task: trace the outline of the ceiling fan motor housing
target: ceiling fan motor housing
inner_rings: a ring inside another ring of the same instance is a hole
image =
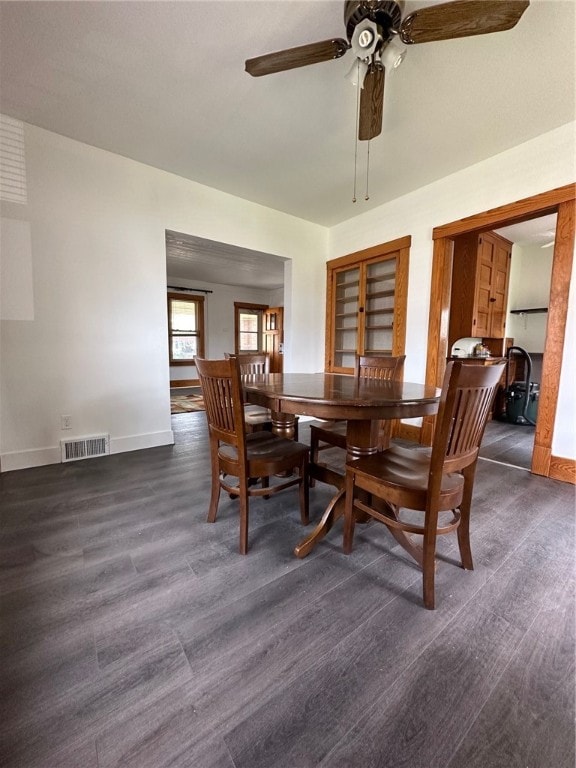
[[[382,30],[382,35],[384,42],[392,36],[392,30],[399,30],[402,18],[403,2],[396,2],[392,0],[345,0],[344,19],[348,41],[351,42],[356,26],[365,19],[369,19],[375,22]]]

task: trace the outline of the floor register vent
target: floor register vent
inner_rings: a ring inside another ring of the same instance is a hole
[[[96,457],[110,454],[110,435],[107,434],[67,440],[61,440],[61,459],[63,463],[83,459]]]

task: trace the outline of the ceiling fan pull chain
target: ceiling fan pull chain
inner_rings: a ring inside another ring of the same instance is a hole
[[[367,145],[367,156],[366,179],[366,187],[365,200],[368,201],[369,199],[369,176],[370,154],[370,140],[368,140]]]
[[[360,61],[357,60],[357,102],[356,116],[355,137],[355,146],[354,169],[354,185],[352,202],[356,203],[357,200],[356,195],[357,169],[358,143],[359,124],[360,114],[360,93],[361,89],[360,80]]]

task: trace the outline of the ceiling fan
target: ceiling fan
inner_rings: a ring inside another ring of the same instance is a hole
[[[515,26],[529,5],[529,0],[455,0],[421,8],[402,19],[404,2],[391,0],[344,0],[344,18],[347,40],[337,38],[291,48],[246,60],[245,66],[246,72],[256,77],[339,58],[351,48],[356,58],[353,65],[357,72],[353,77],[361,88],[358,121],[358,140],[369,140],[379,135],[382,128],[385,66],[397,66],[403,54],[389,55],[398,40],[407,45],[451,39],[508,30]]]

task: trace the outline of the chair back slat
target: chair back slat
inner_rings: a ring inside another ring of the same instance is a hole
[[[432,452],[431,473],[437,470],[439,463],[443,466],[443,472],[456,471],[473,462],[476,458],[498,384],[504,367],[504,363],[491,366],[472,365],[454,361],[447,366]]]
[[[360,379],[371,380],[397,380],[401,378],[405,356],[371,356],[361,355],[356,357],[355,372],[356,377]]]
[[[234,356],[224,360],[207,360],[196,357],[195,363],[203,393],[205,408],[209,429],[218,439],[230,444],[238,446],[244,441],[245,430],[244,417],[244,408],[239,368]]]

